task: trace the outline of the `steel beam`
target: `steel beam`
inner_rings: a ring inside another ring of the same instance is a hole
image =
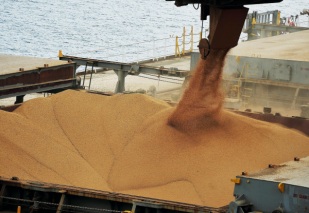
[[[256,79],[250,78],[252,79],[244,78],[223,78],[224,81],[240,81],[246,83],[251,83],[258,84],[269,85],[281,87],[297,88],[302,89],[309,89],[309,86],[304,84],[300,84],[291,82],[284,82],[276,81],[261,79]]]
[[[57,209],[56,213],[61,213],[62,211],[63,205],[65,202],[66,195],[63,193],[61,196],[61,198],[58,206]]]
[[[309,28],[305,27],[300,27],[290,26],[280,25],[264,24],[256,24],[251,27],[255,30],[276,31],[279,31],[286,32],[290,33],[297,32],[305,30],[308,30]]]
[[[117,85],[116,83],[115,93],[121,93],[125,91],[125,77],[126,77],[128,73],[126,72],[124,72],[120,70],[116,71],[113,71],[117,74],[118,78]]]
[[[254,4],[271,3],[280,2],[283,0],[165,0],[168,1],[175,1],[175,5],[178,6],[184,6],[190,4],[200,4],[211,5],[219,7],[227,7],[240,6],[245,5]]]
[[[295,92],[292,104],[291,108],[294,109],[295,109],[295,105],[297,100],[300,88],[298,86],[295,91]]]
[[[7,184],[2,184],[0,192],[0,210],[2,208],[3,202],[3,197],[5,193],[6,185]]]
[[[94,203],[101,203],[107,201],[111,201],[118,202],[118,205],[123,206],[133,204],[131,205],[137,204],[142,205],[147,208],[150,208],[154,210],[158,209],[159,206],[163,211],[170,210],[177,212],[185,212],[192,213],[199,212],[203,213],[216,212],[226,212],[224,207],[220,208],[216,208],[183,203],[157,199],[153,198],[143,197],[125,194],[103,191],[81,188],[70,186],[66,186],[55,184],[40,182],[29,182],[21,180],[11,180],[0,176],[0,184],[10,186],[11,197],[6,198],[8,199],[17,200],[23,201],[18,197],[14,197],[14,192],[17,191],[30,190],[38,192],[46,195],[53,194],[61,194],[61,197],[65,192],[65,197],[68,201],[71,198],[76,198],[76,196],[90,200]],[[51,201],[53,200],[39,200],[38,203],[47,204],[51,204],[58,207],[60,205]],[[74,206],[81,209],[85,206],[81,203]],[[63,209],[71,205],[65,205],[65,199],[64,198]],[[16,203],[11,205],[17,205]]]
[[[12,87],[5,87],[0,89],[0,97],[2,98],[6,98],[16,96],[20,96],[32,93],[45,92],[47,92],[53,90],[62,89],[66,89],[76,87],[77,83],[76,84],[76,79],[72,78],[70,79],[60,80],[34,84],[16,86]]]
[[[38,67],[22,71],[12,71],[12,69],[7,68],[3,70],[0,74],[0,98],[5,98],[17,96],[22,96],[30,93],[39,92],[45,92],[56,89],[60,89],[75,88],[78,86],[76,77],[75,73],[76,65],[73,63],[69,64],[63,64],[54,66]],[[55,62],[59,63],[56,59]]]
[[[146,73],[160,75],[171,75],[179,77],[186,77],[189,73],[191,71],[185,70],[173,70],[169,68],[149,66],[135,63],[126,63],[110,61],[87,58],[64,55],[63,56],[58,58],[61,60],[73,62],[74,62],[78,65],[76,66],[85,65],[90,62],[94,62],[96,67],[98,67],[105,68],[110,70],[126,72],[129,74],[134,75],[138,75],[141,73]]]

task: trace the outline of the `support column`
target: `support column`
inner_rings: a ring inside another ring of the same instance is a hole
[[[58,205],[56,213],[61,213],[62,212],[62,208],[65,201],[65,194],[62,194],[61,197],[60,201]]]
[[[23,102],[24,100],[24,96],[26,95],[19,95],[21,96],[16,96],[16,100],[14,104],[24,103]]]
[[[161,213],[162,212],[161,209],[157,209],[156,212],[157,213]]]
[[[295,109],[295,106],[296,102],[299,92],[300,87],[299,89],[299,87],[297,88],[296,89],[293,100],[291,108],[294,109]]]
[[[121,93],[125,91],[125,77],[126,77],[128,73],[121,70],[115,71],[115,70],[113,71],[117,74],[118,78],[117,85],[116,83],[115,93]]]
[[[260,34],[260,38],[264,38],[267,37],[267,31],[265,29],[261,29]]]
[[[137,206],[135,202],[133,202],[133,207],[132,205],[131,213],[135,213],[136,209]]]
[[[2,209],[3,201],[3,195],[4,197],[6,185],[4,184],[3,184],[0,191],[0,211]]]

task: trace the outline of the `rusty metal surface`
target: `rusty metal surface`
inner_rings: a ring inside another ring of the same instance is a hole
[[[308,136],[309,136],[309,119],[294,117],[290,117],[276,116],[272,114],[262,114],[254,113],[239,111],[233,111],[233,112],[249,117],[259,120],[265,121],[273,123],[277,123],[285,126],[286,127],[295,129],[299,131],[300,131]]]
[[[51,67],[48,66],[31,70],[21,72],[17,72],[3,75],[0,75],[0,98],[4,98],[16,96],[23,95],[36,92],[42,92],[56,89],[73,88],[77,85],[76,84],[75,70],[76,66],[74,62],[69,64],[59,65]]]
[[[41,68],[28,71],[20,72],[13,73],[5,75],[0,75],[0,87],[13,86],[17,84],[25,84],[23,85],[30,84],[40,83],[44,82],[57,80],[61,79],[65,79],[72,78],[74,75],[74,66],[70,65],[63,65],[65,66],[60,66],[45,68]]]
[[[164,209],[175,210],[183,212],[225,212],[226,207],[219,208],[215,208],[195,205],[184,203],[170,201],[145,197],[131,195],[97,190],[82,188],[69,186],[53,184],[43,182],[20,180],[17,178],[14,180],[6,178],[0,176],[0,185],[12,186],[17,187],[24,189],[36,190],[37,191],[49,193],[49,192],[60,193],[64,193],[67,195],[74,195],[83,197],[100,199],[104,200],[115,201],[125,203],[130,203],[130,204],[139,202],[144,203],[146,207],[147,204],[159,206]]]
[[[214,7],[210,7],[210,22],[209,33],[210,49],[228,49],[237,46],[240,34],[241,34],[244,23],[247,15],[248,9],[244,7],[240,8],[224,9]]]

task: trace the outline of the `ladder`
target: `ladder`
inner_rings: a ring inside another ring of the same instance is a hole
[[[251,96],[252,98],[253,90],[250,88],[245,87],[244,89],[243,87],[243,94],[241,95],[243,103],[242,101],[243,108],[244,107],[248,107]]]
[[[94,69],[94,66],[98,63],[95,61],[86,61],[85,69],[84,71],[83,80],[82,87],[85,88],[85,80],[87,72],[87,69],[88,65],[91,65],[90,79],[89,80],[88,90],[90,90],[92,78],[93,73]]]

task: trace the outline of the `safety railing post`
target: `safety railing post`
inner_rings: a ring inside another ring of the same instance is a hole
[[[165,60],[167,53],[166,48],[167,42],[166,44],[167,39],[164,39],[164,58]]]
[[[278,11],[277,14],[277,23],[275,24],[280,25],[280,14],[281,16],[280,11]]]
[[[193,50],[193,41],[194,43],[193,39],[194,41],[193,34],[193,26],[191,26],[191,43],[190,52],[194,51]]]
[[[185,53],[185,41],[186,33],[185,35],[186,31],[185,27],[183,27],[183,42],[182,40],[183,44],[182,55],[186,54]]]
[[[272,22],[275,22],[276,25],[280,25],[280,11],[276,11],[275,14],[275,18],[273,14],[273,18],[276,19]],[[271,33],[274,35],[278,35],[281,33],[278,31]]]
[[[153,61],[154,61],[156,57],[155,56],[155,40],[153,40]]]
[[[176,36],[175,43],[175,57],[177,57],[177,52],[179,51],[176,51],[180,49],[179,48],[178,44],[179,46],[178,41],[178,36]]]

